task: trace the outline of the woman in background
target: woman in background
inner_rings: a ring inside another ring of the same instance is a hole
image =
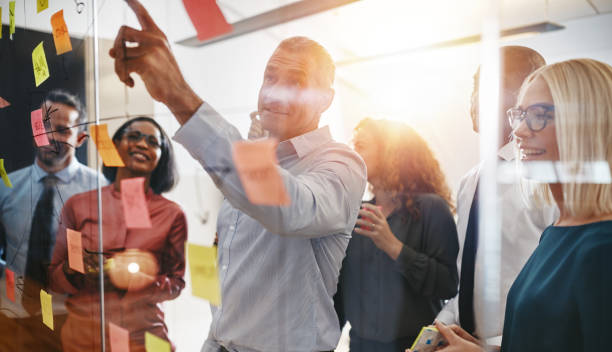
[[[544,231],[539,244],[515,281],[508,295],[501,351],[506,352],[539,352],[543,351],[570,352],[610,351],[609,335],[612,328],[612,206],[612,187],[610,179],[612,158],[612,66],[589,59],[577,59],[545,66],[531,74],[524,83],[519,98],[519,106],[508,111],[520,151],[523,166],[528,168],[531,162],[554,162],[556,175],[545,175],[547,179],[557,177],[556,182],[535,185],[534,201],[555,202],[560,210],[560,218]],[[437,323],[438,328],[451,345],[440,350],[444,352],[469,351],[482,351],[479,343],[456,326],[450,327]]]
[[[438,163],[425,141],[410,127],[396,122],[366,118],[355,128],[354,147],[364,160],[367,166],[370,189],[374,196],[372,200],[363,204],[342,267],[335,302],[341,325],[347,321],[351,324],[350,351],[403,351],[410,346],[418,334],[422,326],[430,324],[442,307],[442,300],[452,298],[457,293],[458,279],[456,264],[458,243],[450,192]]]
[[[103,167],[104,174],[113,184],[102,188],[104,259],[113,255],[116,266],[126,258],[131,262],[139,263],[139,268],[131,267],[129,272],[123,267],[105,269],[105,278],[115,273],[110,282],[105,281],[104,311],[106,321],[128,330],[130,338],[130,351],[145,351],[145,332],[149,332],[168,341],[168,334],[161,302],[176,298],[185,285],[183,278],[185,270],[184,246],[187,236],[186,216],[179,206],[160,195],[173,187],[176,180],[173,149],[166,134],[154,120],[146,117],[138,117],[126,122],[117,130],[112,139],[125,167]],[[66,304],[69,315],[61,333],[64,351],[100,351],[100,316],[97,254],[91,254],[98,249],[98,216],[97,191],[91,191],[73,196],[65,203],[50,268],[50,288],[57,292],[70,294]],[[145,196],[152,227],[139,229],[126,227],[121,197],[121,181],[141,176],[144,180]],[[85,274],[72,270],[68,265],[67,242],[67,229],[79,231],[82,235],[82,246],[84,250]],[[141,284],[144,276],[146,283],[151,282],[146,287],[134,290],[133,283]],[[134,271],[145,273],[149,275],[132,276]],[[110,329],[106,326],[107,339]]]

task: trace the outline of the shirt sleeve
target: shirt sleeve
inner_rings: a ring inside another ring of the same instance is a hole
[[[232,157],[232,143],[243,139],[237,129],[226,121],[205,102],[190,120],[177,131],[174,139],[183,145],[211,176],[216,185],[232,206],[240,210],[258,221],[270,232],[283,236],[314,238],[336,233],[349,234],[354,226],[366,183],[365,165],[358,155],[347,148],[331,147],[304,173],[296,176],[281,167],[277,167],[291,201],[289,206],[263,206],[250,203],[235,170]],[[231,171],[225,175],[218,174],[215,170],[227,168]]]
[[[458,276],[456,261],[458,250],[458,242],[456,228],[452,215],[447,205],[442,199],[432,198],[431,202],[426,203],[421,209],[424,225],[424,232],[423,236],[425,243],[424,252],[420,252],[408,246],[404,245],[396,262],[396,267],[406,278],[415,291],[425,296],[435,297],[441,299],[449,299],[457,294]]]

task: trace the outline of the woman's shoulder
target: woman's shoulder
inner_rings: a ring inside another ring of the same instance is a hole
[[[171,200],[160,194],[154,194],[153,197],[156,203],[157,203],[167,211],[175,212],[176,213],[184,216],[185,213],[183,209],[179,204],[174,201]]]
[[[431,209],[442,210],[446,210],[450,212],[450,209],[446,200],[437,194],[433,193],[421,193],[413,196],[413,199],[417,207],[423,210]]]

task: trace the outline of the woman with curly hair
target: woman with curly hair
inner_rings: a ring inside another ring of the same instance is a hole
[[[341,326],[348,321],[351,325],[350,351],[403,351],[409,347],[418,334],[422,326],[430,324],[442,307],[442,300],[451,298],[457,293],[458,277],[456,262],[458,251],[458,239],[453,215],[454,209],[451,199],[451,194],[439,165],[427,143],[409,126],[396,122],[366,118],[355,128],[354,147],[364,160],[368,171],[368,180],[373,199],[363,204],[342,266],[335,303]]]

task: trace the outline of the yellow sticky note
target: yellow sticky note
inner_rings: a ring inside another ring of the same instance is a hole
[[[147,331],[145,334],[145,348],[147,352],[171,352],[171,347],[169,342]]]
[[[1,159],[0,157],[0,175],[4,182],[5,186],[12,188],[12,185],[9,178],[4,166],[4,159]]]
[[[216,306],[221,305],[221,299],[220,286],[217,267],[217,247],[209,247],[188,243],[187,246],[187,252],[189,264],[189,268],[191,277],[192,295],[203,298],[207,300],[212,304]]]
[[[53,323],[52,300],[52,295],[48,294],[48,293],[41,289],[40,292],[41,309],[43,321],[44,324],[52,330],[54,329]]]
[[[123,162],[116,149],[114,144],[110,138],[108,132],[108,128],[107,124],[103,124],[99,125],[95,125],[91,126],[90,134],[103,160],[104,165],[111,167],[121,167],[125,166]]]
[[[2,28],[1,24],[2,12],[2,7],[0,7],[0,40],[2,37]]]
[[[51,21],[53,36],[57,54],[58,55],[68,52],[72,50],[70,39],[68,32],[67,26],[65,22],[62,9],[51,16]]]
[[[37,6],[37,13],[39,13],[44,10],[48,8],[48,0],[36,0]]]
[[[15,32],[15,1],[10,1],[9,4],[9,22],[10,26],[9,33],[12,40],[12,36]]]
[[[37,87],[50,77],[43,45],[43,42],[40,42],[33,51],[32,54],[33,69],[35,78],[36,86]]]

